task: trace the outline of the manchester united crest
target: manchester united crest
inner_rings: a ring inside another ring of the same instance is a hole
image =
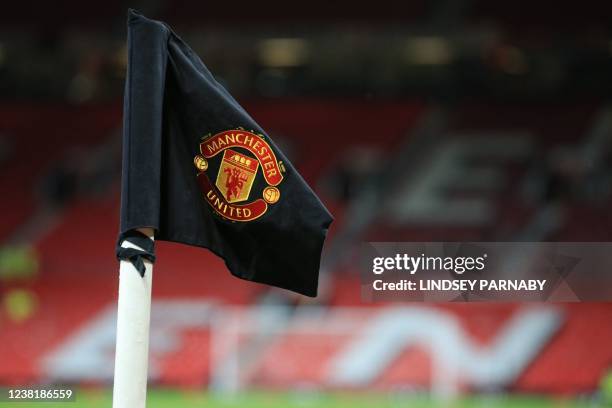
[[[224,131],[205,139],[200,145],[200,155],[195,156],[194,165],[198,171],[198,181],[207,202],[218,215],[228,220],[242,222],[251,221],[260,217],[267,211],[269,206],[278,202],[281,198],[281,192],[279,186],[283,180],[284,167],[282,163],[278,161],[273,151],[262,135],[240,129]]]

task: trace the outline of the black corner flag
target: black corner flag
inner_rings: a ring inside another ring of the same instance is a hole
[[[123,164],[121,217],[121,236],[137,228],[154,227],[156,240],[172,241],[207,248],[224,259],[229,270],[238,277],[291,290],[309,296],[316,296],[321,250],[332,217],[325,207],[266,133],[215,79],[195,53],[164,23],[151,20],[131,10],[128,16],[128,66],[124,103]]]

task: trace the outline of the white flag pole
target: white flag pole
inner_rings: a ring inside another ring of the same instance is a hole
[[[143,278],[130,261],[120,260],[116,348],[113,396],[113,408],[145,408],[146,404],[150,317],[151,301],[152,273],[153,265],[148,260],[144,260],[146,271]],[[155,235],[150,227],[138,230],[153,240]],[[143,249],[124,239],[121,246],[127,248]]]

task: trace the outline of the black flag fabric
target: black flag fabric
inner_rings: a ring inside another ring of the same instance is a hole
[[[238,277],[291,290],[309,296],[316,296],[320,258],[323,244],[332,216],[267,134],[214,78],[201,60],[166,24],[149,19],[130,9],[128,13],[128,64],[124,103],[123,165],[120,239],[136,228],[154,227],[156,240],[177,242],[209,249],[224,259],[229,270]]]

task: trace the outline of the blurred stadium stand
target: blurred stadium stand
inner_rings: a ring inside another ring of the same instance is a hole
[[[612,367],[612,304],[502,304],[398,305],[362,303],[356,261],[361,241],[452,241],[456,240],[609,241],[612,233],[612,114],[609,107],[612,88],[612,6],[591,0],[575,4],[473,1],[421,1],[359,9],[350,2],[309,2],[301,12],[278,1],[278,7],[178,1],[142,5],[143,12],[168,21],[193,46],[219,78],[281,146],[336,217],[323,261],[322,295],[314,302],[232,278],[221,261],[206,251],[159,242],[155,276],[151,375],[154,384],[234,390],[246,387],[434,390],[438,392],[505,392],[567,394],[596,393],[601,377]],[[56,381],[107,384],[112,375],[117,262],[114,257],[119,201],[121,101],[125,53],[123,24],[124,2],[108,2],[84,14],[82,4],[68,0],[41,5],[31,13],[23,3],[9,2],[0,15],[0,246],[29,261],[0,263],[0,384],[46,383]],[[361,345],[387,352],[379,367],[368,364],[367,355],[349,357]],[[416,329],[418,340],[393,343],[395,327]],[[444,347],[452,347],[457,356],[445,361]]]

